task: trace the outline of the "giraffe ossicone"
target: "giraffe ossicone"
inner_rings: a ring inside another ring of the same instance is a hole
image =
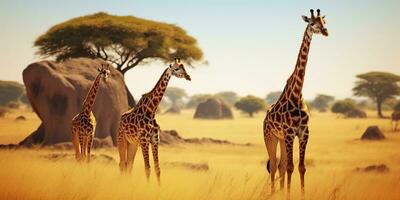
[[[321,34],[328,37],[328,31],[325,25],[325,16],[321,16],[319,8],[315,16],[314,10],[310,9],[311,16],[302,16],[302,19],[307,23],[294,71],[289,78],[283,91],[276,103],[271,106],[267,113],[263,123],[264,140],[269,157],[267,166],[271,176],[271,191],[274,192],[275,173],[279,168],[280,182],[281,190],[284,186],[285,173],[287,172],[287,186],[288,192],[290,191],[291,177],[294,168],[293,159],[293,143],[296,136],[299,138],[299,158],[299,169],[301,181],[301,187],[303,195],[304,193],[304,175],[306,170],[304,162],[305,158],[305,153],[309,135],[308,125],[309,117],[308,110],[302,95],[302,91],[308,55],[313,34]],[[277,164],[276,152],[278,143],[280,144],[280,162]]]

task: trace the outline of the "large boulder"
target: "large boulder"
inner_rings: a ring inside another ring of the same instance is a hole
[[[23,79],[26,89],[27,96],[35,113],[38,115],[42,122],[38,129],[19,144],[29,146],[35,144],[41,144],[46,145],[69,141],[71,140],[71,121],[74,116],[81,111],[83,102],[95,78],[98,74],[98,67],[107,63],[100,59],[76,58],[59,63],[48,61],[43,61],[30,64],[23,72]],[[110,135],[115,142],[119,121],[121,114],[128,109],[128,99],[122,74],[112,67],[110,67],[111,74],[105,83],[102,79],[94,105],[93,110],[97,123],[95,137],[104,138]]]
[[[386,138],[380,130],[378,126],[369,126],[363,134],[361,138],[361,140],[381,140]]]
[[[194,115],[194,118],[210,119],[225,119],[223,118],[232,119],[233,115],[231,109],[224,103],[221,100],[217,99],[211,98],[206,100],[206,101],[201,103],[197,106],[196,111]]]

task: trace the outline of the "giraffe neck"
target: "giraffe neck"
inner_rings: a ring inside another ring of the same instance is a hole
[[[297,60],[296,65],[294,71],[288,80],[285,88],[284,91],[286,97],[297,98],[301,101],[302,95],[302,90],[304,81],[305,73],[308,57],[311,42],[312,36],[312,31],[310,26],[308,25],[304,33],[304,34],[301,46],[299,51]]]
[[[90,115],[90,113],[92,110],[93,105],[97,94],[100,83],[101,78],[101,74],[99,73],[96,77],[85,99],[83,106],[83,113],[87,114],[85,115]]]
[[[148,108],[151,113],[155,113],[156,112],[158,107],[165,92],[170,79],[172,75],[172,72],[170,67],[168,67],[163,73],[158,81],[154,87],[150,92],[146,94],[147,98],[149,98],[150,101],[148,101]]]

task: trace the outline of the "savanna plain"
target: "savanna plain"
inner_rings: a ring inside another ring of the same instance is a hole
[[[160,147],[161,175],[161,186],[158,185],[153,170],[149,182],[145,177],[143,161],[140,151],[136,157],[132,174],[120,175],[118,164],[118,153],[116,148],[94,149],[94,155],[107,155],[116,161],[106,162],[95,160],[88,164],[76,163],[73,157],[73,151],[35,148],[25,149],[0,149],[0,199],[207,199],[283,199],[286,195],[284,190],[270,194],[271,182],[265,166],[268,157],[263,141],[262,124],[265,114],[261,112],[252,118],[235,111],[233,120],[193,120],[194,110],[183,110],[182,114],[158,114],[157,119],[162,129],[169,130],[174,129],[184,138],[205,137],[227,140],[239,144],[252,144],[250,145],[224,145],[184,144]],[[305,199],[400,199],[400,132],[392,132],[389,119],[378,119],[371,110],[367,119],[345,119],[329,112],[328,113],[311,112],[310,133],[306,157]],[[0,144],[17,143],[38,127],[40,121],[33,112],[26,109],[12,110],[5,118],[0,119]],[[360,136],[369,125],[378,125],[387,138],[382,141],[361,141]],[[293,174],[291,199],[300,199],[300,183],[297,169],[298,147],[296,139],[294,152],[295,170]],[[385,173],[355,171],[356,168],[375,164],[386,164],[390,170]],[[170,163],[184,163],[209,166],[205,171]],[[72,155],[64,159],[52,160],[47,157],[55,153]],[[14,121],[15,117],[23,114],[27,121]]]

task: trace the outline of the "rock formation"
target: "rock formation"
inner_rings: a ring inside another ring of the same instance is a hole
[[[26,89],[27,96],[35,113],[38,115],[42,122],[38,129],[20,143],[22,145],[29,146],[35,144],[39,144],[48,145],[72,140],[71,139],[71,118],[81,111],[82,104],[91,85],[98,73],[97,68],[106,62],[100,59],[76,58],[60,63],[49,61],[43,61],[30,64],[23,72],[23,79]],[[102,82],[94,104],[93,110],[97,123],[95,137],[102,138],[111,136],[114,142],[116,137],[120,117],[122,113],[128,110],[128,100],[122,74],[110,66],[111,74],[107,82]]]

